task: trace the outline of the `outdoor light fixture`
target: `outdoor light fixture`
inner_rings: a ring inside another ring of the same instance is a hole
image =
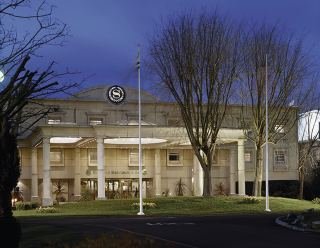
[[[4,81],[4,74],[0,69],[0,83]]]
[[[53,137],[51,138],[50,139],[50,143],[55,144],[68,144],[68,143],[70,144],[75,143],[81,140],[81,138],[69,137]]]

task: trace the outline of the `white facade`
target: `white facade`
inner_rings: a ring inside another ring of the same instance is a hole
[[[19,185],[26,201],[41,201],[43,205],[50,205],[55,199],[54,191],[58,182],[62,184],[64,189],[63,196],[68,202],[79,199],[84,190],[89,189],[96,199],[120,198],[137,197],[138,181],[138,174],[137,151],[138,147],[137,104],[137,93],[135,89],[126,88],[127,97],[125,103],[118,105],[111,104],[105,97],[107,87],[98,87],[79,93],[76,98],[68,99],[42,100],[43,103],[54,106],[56,111],[41,122],[27,135],[19,140],[22,170]],[[182,125],[178,110],[174,104],[161,102],[148,93],[142,92],[142,129],[141,133],[143,154],[143,191],[144,197],[150,197],[167,195],[172,196],[176,195],[176,188],[180,179],[183,183],[185,195],[202,195],[203,173],[198,161],[189,143],[186,132]],[[254,148],[245,138],[242,130],[237,127],[238,106],[231,106],[228,113],[224,127],[220,130],[218,142],[212,170],[212,189],[215,194],[220,187],[227,194],[245,194],[245,181],[253,181],[254,171]],[[285,141],[271,148],[268,160],[273,162],[269,169],[270,180],[297,180],[297,135],[289,136]]]

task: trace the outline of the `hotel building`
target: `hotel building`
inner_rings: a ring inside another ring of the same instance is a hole
[[[19,138],[18,142],[21,162],[21,174],[18,185],[23,195],[25,201],[37,201],[45,205],[50,205],[56,200],[55,192],[58,184],[63,187],[63,198],[67,201],[79,200],[84,190],[90,190],[95,199],[104,199],[121,197],[128,198],[137,196],[138,180],[138,90],[124,86],[126,97],[122,104],[114,104],[107,98],[109,86],[91,88],[81,92],[68,99],[46,99],[38,100],[39,103],[53,107],[54,111],[45,118],[37,123],[29,132]],[[170,196],[175,196],[179,180],[183,183],[184,195],[202,196],[203,178],[203,173],[200,165],[191,147],[176,104],[160,101],[154,96],[144,91],[141,94],[142,110],[141,123],[143,178],[143,197]],[[219,132],[217,145],[212,170],[212,189],[214,193],[237,194],[242,195],[246,194],[246,182],[253,181],[255,157],[254,147],[246,138],[243,131],[240,127],[240,106],[229,106],[223,126]],[[297,126],[289,131],[288,135],[276,145],[271,145],[269,149],[269,180],[298,180],[297,161],[298,140],[297,135]],[[35,109],[36,105],[30,105],[26,107]],[[286,132],[285,127],[281,131]]]

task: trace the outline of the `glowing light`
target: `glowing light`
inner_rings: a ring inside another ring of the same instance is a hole
[[[104,143],[107,144],[118,144],[116,145],[124,144],[122,145],[129,144],[139,144],[139,139],[137,138],[116,138],[112,139],[104,139]],[[168,140],[163,139],[149,138],[141,138],[141,143],[144,144],[157,144],[166,142]]]
[[[4,74],[1,70],[0,73],[0,83],[4,81]]]
[[[63,144],[62,143],[64,144],[73,143],[79,142],[77,141],[81,140],[81,138],[67,137],[54,137],[50,138],[50,143],[54,144],[54,143],[58,144],[57,143]]]

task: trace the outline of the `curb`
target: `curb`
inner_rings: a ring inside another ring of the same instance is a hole
[[[277,219],[276,217],[275,223],[279,225],[287,228],[292,230],[306,232],[314,232],[319,233],[319,231],[308,228],[296,227],[298,226],[291,225],[279,219],[282,217],[278,217]]]

